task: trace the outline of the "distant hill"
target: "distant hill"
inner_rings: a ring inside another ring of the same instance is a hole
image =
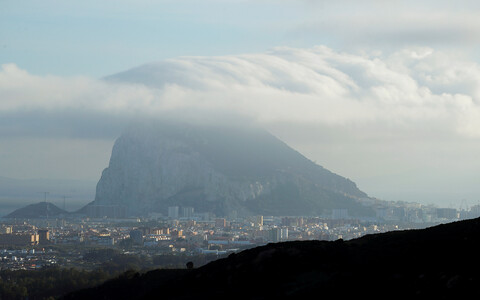
[[[98,287],[76,292],[69,295],[63,299],[157,299],[158,295],[163,299],[303,299],[334,297],[340,299],[356,298],[379,299],[475,299],[480,296],[480,279],[478,254],[480,250],[480,218],[441,225],[421,230],[398,231],[372,235],[349,241],[303,241],[272,244],[247,250],[213,262],[197,269],[179,271],[175,273],[167,270],[154,270],[141,275],[132,272]]]
[[[44,192],[49,192],[47,201],[54,203],[58,206],[63,207],[63,197],[66,196],[66,210],[76,210],[80,207],[92,201],[95,197],[96,181],[80,180],[54,179],[16,179],[0,176],[0,207],[0,216],[4,216],[10,213],[14,210],[25,206],[29,204],[44,200]]]
[[[55,205],[51,203],[47,202],[40,202],[38,203],[29,205],[25,207],[18,209],[7,215],[2,218],[29,219],[55,217],[61,215],[65,215],[69,213],[59,208]]]
[[[241,215],[321,215],[335,209],[348,209],[349,214],[356,216],[373,216],[373,210],[362,205],[359,200],[369,196],[357,188],[355,183],[316,164],[265,130],[245,124],[238,126],[227,126],[223,124],[193,124],[169,121],[137,124],[128,129],[115,143],[108,168],[104,170],[97,186],[95,201],[89,205],[92,211],[103,209],[105,214],[113,213],[113,207],[125,208],[125,215],[142,216],[154,211],[166,214],[168,206],[184,206],[193,207],[196,212],[212,212],[218,216]],[[115,214],[121,213],[121,209],[116,209]]]

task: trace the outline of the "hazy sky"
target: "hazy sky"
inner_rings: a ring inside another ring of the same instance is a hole
[[[113,142],[131,119],[166,114],[219,116],[235,112],[257,122],[312,160],[336,173],[349,178],[371,196],[387,200],[404,200],[458,207],[463,200],[472,205],[480,202],[480,66],[480,1],[302,1],[223,0],[185,1],[18,1],[0,0],[0,176],[16,178],[61,178],[98,180],[103,169],[107,166]],[[127,70],[114,83],[101,78]]]

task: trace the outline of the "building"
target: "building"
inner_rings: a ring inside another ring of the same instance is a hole
[[[457,210],[453,208],[437,208],[437,217],[443,219],[456,219],[457,217]]]
[[[194,208],[192,207],[182,207],[181,210],[181,217],[186,218],[193,218],[194,214]]]
[[[224,218],[219,218],[215,220],[215,227],[220,228],[225,228],[226,226],[226,219]]]
[[[271,230],[270,228],[268,239],[272,241],[273,242],[280,242],[281,240],[281,229],[279,228],[272,228]]]
[[[43,230],[37,230],[37,231],[39,238],[39,244],[46,244],[50,243],[50,234],[49,230],[45,229],[41,229]]]
[[[141,227],[137,229],[141,231],[143,236],[148,235],[153,233],[153,229],[149,227]]]
[[[170,229],[167,227],[163,228],[155,228],[151,230],[150,234],[158,235],[165,234],[167,235],[170,234]]]
[[[270,229],[268,236],[269,240],[270,240],[273,242],[277,242],[284,241],[288,239],[288,228],[286,227],[283,228],[277,227]]]
[[[112,237],[108,235],[101,235],[97,236],[94,236],[90,238],[90,244],[102,246],[113,246],[115,243],[115,239]]]
[[[258,226],[263,226],[263,216],[261,215],[257,216],[256,217],[255,225]]]
[[[143,234],[142,230],[136,229],[130,231],[130,237],[134,243],[134,244],[141,245],[143,244]]]
[[[37,234],[30,234],[26,233],[28,234],[0,234],[0,245],[3,246],[31,246],[38,245],[39,241],[39,235]]]
[[[168,207],[168,217],[172,219],[177,219],[179,216],[179,207],[177,206],[171,206],[173,207]]]
[[[2,225],[0,228],[0,234],[11,234],[13,231],[12,226],[10,226]]]
[[[475,205],[470,208],[470,212],[469,217],[471,218],[475,218],[480,217],[480,205]]]
[[[172,230],[171,232],[170,230],[170,235],[171,237],[177,239],[175,238],[179,238],[183,237],[183,230]]]
[[[283,217],[281,221],[282,226],[298,226],[300,227],[304,225],[304,221],[302,217]]]
[[[348,219],[348,210],[346,209],[332,209],[332,219],[337,220]]]
[[[407,213],[406,209],[403,207],[394,207],[392,211],[392,216],[393,216],[395,220],[403,221],[406,219]]]

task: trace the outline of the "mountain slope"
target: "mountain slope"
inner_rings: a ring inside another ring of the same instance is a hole
[[[372,215],[372,211],[358,203],[358,199],[368,197],[364,192],[360,191],[352,181],[335,174],[312,162],[296,151],[264,130],[248,126],[237,127],[191,124],[175,122],[156,123],[138,124],[129,129],[116,141],[112,151],[109,167],[104,170],[98,183],[95,200],[90,206],[105,209],[104,214],[111,213],[116,207],[125,208],[125,215],[143,215],[154,211],[166,213],[168,206],[191,206],[198,212],[211,212],[221,216],[232,214],[248,215],[257,214],[282,215],[319,215],[333,208],[347,208],[352,215]]]
[[[29,205],[25,207],[16,210],[3,217],[5,218],[9,218],[26,219],[39,218],[54,217],[60,215],[65,215],[69,213],[59,208],[55,205],[51,203],[47,202],[40,202],[38,203]]]
[[[108,282],[99,287],[74,293],[65,299],[103,299],[108,298],[127,299],[155,299],[159,294],[164,299],[223,299],[233,297],[237,299],[300,299],[308,296],[317,298],[332,297],[367,297],[371,299],[456,299],[469,297],[474,298],[480,296],[480,275],[478,271],[480,264],[477,258],[480,247],[480,218],[432,227],[428,229],[400,231],[371,235],[348,241],[303,241],[272,244],[247,250],[213,262],[197,269],[172,272],[164,270],[155,270],[142,275],[134,274]]]

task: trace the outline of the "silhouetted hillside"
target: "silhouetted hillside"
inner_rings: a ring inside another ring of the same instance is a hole
[[[475,219],[442,225],[420,230],[399,231],[366,236],[362,238],[349,241],[303,241],[272,244],[244,251],[193,270],[155,270],[142,275],[131,273],[96,288],[81,291],[68,295],[65,299],[238,299],[304,299],[308,295],[316,298],[333,297],[344,299],[348,297],[363,297],[378,299],[456,299],[480,296],[480,272],[480,263],[478,259],[480,234],[480,219]]]

